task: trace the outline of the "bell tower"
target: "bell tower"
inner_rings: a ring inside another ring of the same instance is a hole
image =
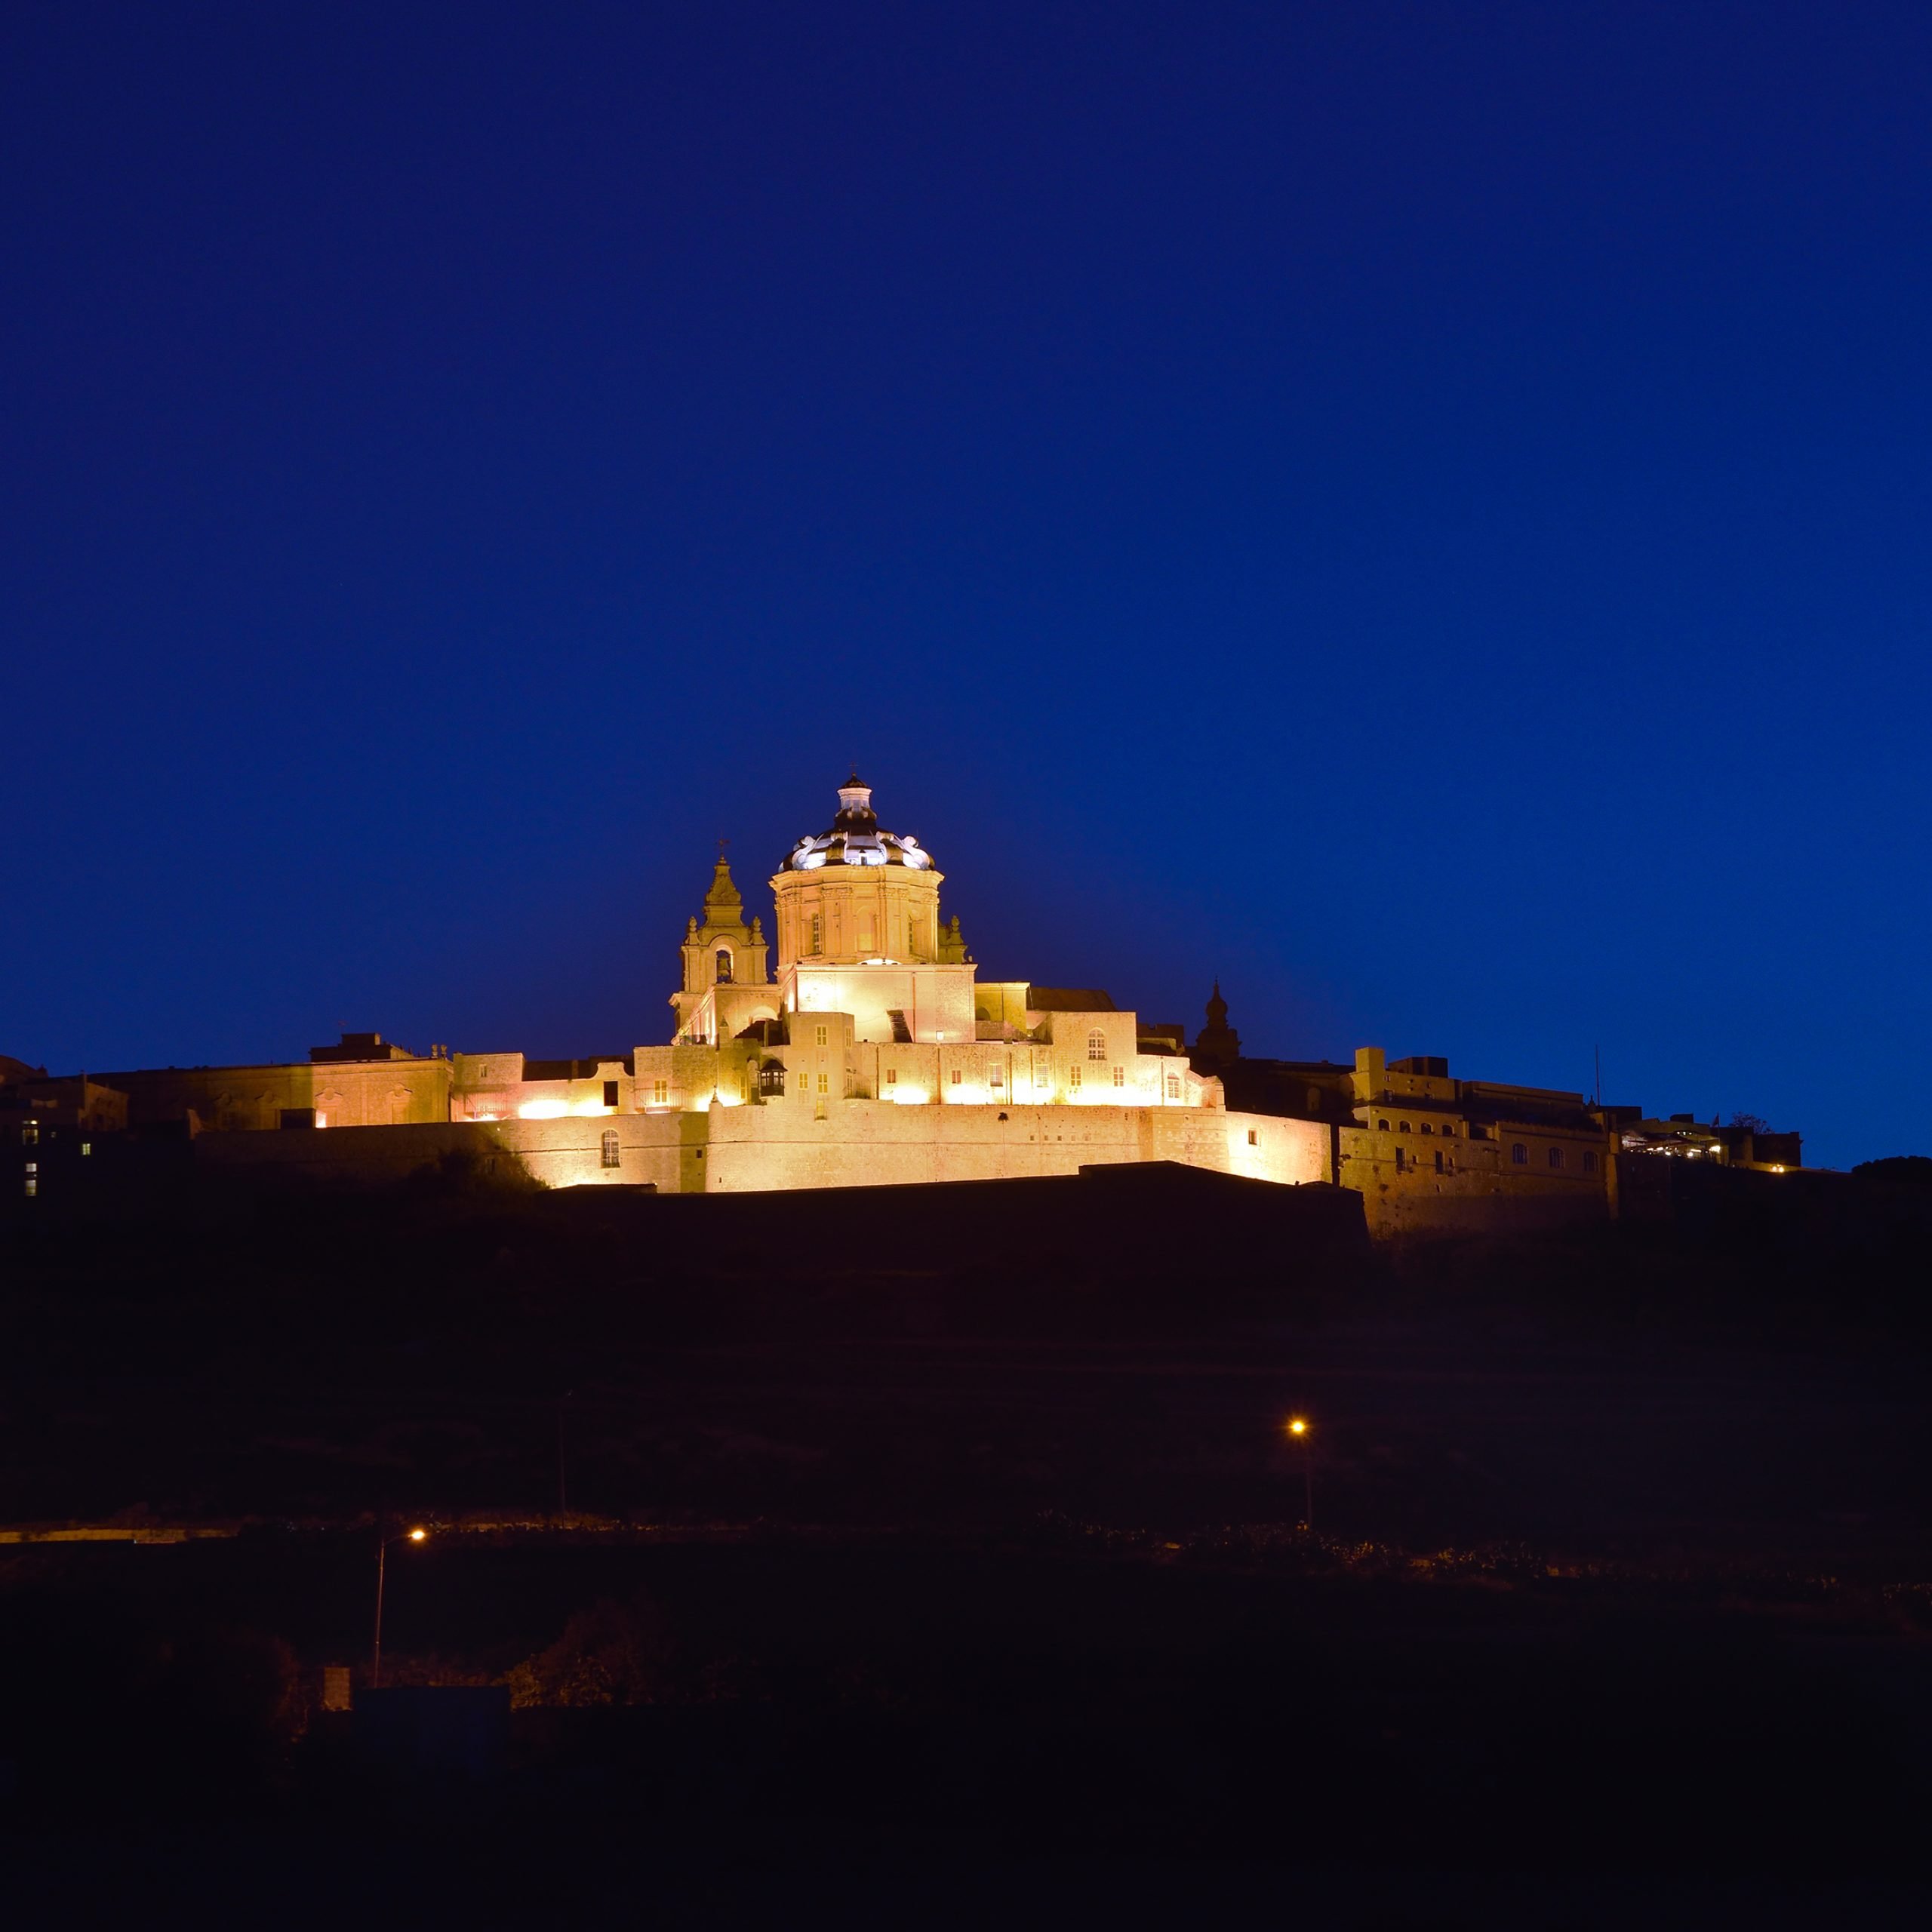
[[[758,917],[746,924],[741,896],[733,880],[721,844],[712,882],[703,899],[703,921],[690,918],[681,949],[682,985],[673,999],[681,1031],[690,1015],[715,987],[734,985],[760,986],[769,983],[768,948]]]

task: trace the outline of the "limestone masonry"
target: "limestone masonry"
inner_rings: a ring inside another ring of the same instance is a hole
[[[1777,1168],[1798,1164],[1797,1138],[1639,1120],[1639,1109],[1601,1107],[1577,1094],[1450,1079],[1444,1061],[1359,1051],[1352,1065],[1244,1059],[1217,987],[1190,1053],[1180,1026],[1145,1025],[1100,992],[980,980],[955,919],[942,919],[936,860],[912,836],[883,830],[856,775],[841,788],[831,828],[796,841],[772,878],[777,958],[720,856],[702,910],[686,924],[669,1041],[603,1058],[541,1062],[513,1051],[414,1055],[373,1034],[349,1035],[296,1064],[108,1072],[58,1079],[0,1058],[0,1138],[23,1149],[21,1198],[42,1190],[38,1146],[174,1128],[198,1137],[198,1158],[317,1171],[405,1172],[457,1147],[513,1161],[550,1185],[648,1185],[664,1192],[721,1192],[1066,1175],[1094,1165],[1165,1161],[1287,1186],[1331,1181],[1361,1192],[1371,1229],[1467,1226],[1615,1213],[1620,1152]]]

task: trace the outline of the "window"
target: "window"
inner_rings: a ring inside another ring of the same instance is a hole
[[[1379,1131],[1386,1132],[1390,1131],[1391,1123],[1388,1119],[1380,1119],[1377,1124]]]
[[[1166,1077],[1166,1097],[1171,1100],[1178,1100],[1180,1097],[1180,1078],[1177,1074],[1169,1073]]]
[[[729,949],[720,948],[715,954],[715,979],[719,984],[728,984],[732,982],[732,957]]]
[[[817,1091],[821,1097],[829,1094],[829,1074],[821,1071],[817,1075]]]
[[[962,1079],[962,1070],[955,1066],[951,1072],[951,1084],[955,1086],[961,1084]]]
[[[996,1066],[991,1070],[989,1078],[989,1086],[994,1090],[1001,1089],[1004,1084],[1003,1070]]]
[[[1513,1143],[1511,1150],[1511,1159],[1513,1165],[1524,1166],[1528,1163],[1527,1149],[1523,1143]]]
[[[884,1078],[885,1084],[889,1087],[896,1086],[897,1078],[896,1069],[888,1067],[884,1072]]]
[[[1070,1088],[1077,1090],[1081,1087],[1082,1081],[1082,1069],[1076,1064],[1070,1070],[1068,1078],[1068,1084]]]
[[[1258,1134],[1257,1130],[1251,1129],[1247,1131],[1247,1143],[1251,1146],[1258,1146]]]
[[[815,1044],[820,1048],[825,1048],[828,1043],[828,1027],[822,1025],[815,1028]]]
[[[915,954],[917,949],[917,924],[915,917],[909,915],[907,923],[907,950],[909,955]]]
[[[801,1095],[809,1091],[810,1082],[810,1075],[801,1071],[798,1076],[798,1090]]]
[[[614,1109],[619,1106],[619,1082],[615,1079],[605,1081],[602,1083],[603,1095],[602,1104],[608,1108]]]
[[[1124,1088],[1125,1082],[1124,1066],[1115,1065],[1112,1069],[1112,1084],[1116,1089]]]
[[[1435,1171],[1439,1175],[1445,1171],[1444,1157],[1441,1151],[1437,1149],[1434,1156]]]
[[[37,1164],[28,1162],[26,1165],[23,1179],[24,1197],[29,1198],[37,1198],[38,1189]]]
[[[667,1078],[657,1078],[653,1084],[653,1104],[662,1106],[668,1104],[669,1097],[669,1083]]]
[[[1547,1163],[1550,1170],[1559,1170],[1564,1166],[1564,1155],[1562,1147],[1552,1146],[1548,1150]]]
[[[1586,1174],[1593,1174],[1597,1170],[1597,1157],[1595,1152],[1586,1150],[1582,1155],[1582,1171]],[[86,1151],[84,1146],[83,1152]]]
[[[602,1134],[601,1145],[601,1165],[605,1170],[617,1169],[620,1164],[620,1135],[614,1131],[606,1131]]]
[[[91,1156],[91,1143],[83,1141],[80,1145],[79,1152],[82,1157]],[[1586,1161],[1594,1157],[1586,1157]]]
[[[1411,1131],[1411,1124],[1405,1119],[1398,1122],[1398,1131],[1406,1134]]]
[[[811,915],[809,953],[816,955],[822,951],[822,919],[820,915],[816,913]]]
[[[23,1144],[27,1146],[38,1145],[39,1134],[37,1123],[29,1123],[23,1128],[21,1137]]]
[[[1444,1123],[1438,1130],[1444,1137],[1453,1137],[1455,1130],[1452,1123]]]
[[[1106,1035],[1102,1029],[1091,1029],[1087,1038],[1087,1058],[1091,1061],[1101,1061],[1105,1060],[1106,1053]]]
[[[1435,1130],[1430,1123],[1425,1121],[1420,1126],[1420,1131],[1424,1134],[1432,1134]]]
[[[1395,1152],[1395,1167],[1396,1173],[1400,1174],[1406,1171],[1406,1151],[1398,1147]]]

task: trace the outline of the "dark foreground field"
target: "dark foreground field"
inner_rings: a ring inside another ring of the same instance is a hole
[[[1932,1776],[1932,1485],[1915,1223],[1761,1241],[1732,1226],[1370,1255],[1328,1216],[1275,1223],[1270,1204],[1149,1186],[1134,1240],[1091,1196],[953,1197],[924,1222],[912,1189],[778,1218],[723,1204],[497,1195],[460,1176],[384,1196],[197,1201],[165,1218],[0,1232],[0,1521],[15,1531],[216,1532],[190,1540],[0,1544],[0,1789],[17,1900],[186,1890],[210,1916],[393,1915],[488,1893],[565,1920],[651,1887],[663,1909],[808,1919],[838,1902],[892,1920],[1266,1906],[1346,1924],[1792,1922],[1814,1914],[1909,1922]],[[421,1521],[429,1540],[389,1552],[384,1644],[390,1682],[511,1686],[508,1754],[479,1778],[398,1778],[317,1703],[325,1663],[368,1666],[376,1534]],[[1301,1527],[1309,1469],[1280,1428],[1291,1408],[1312,1418],[1314,1531]]]

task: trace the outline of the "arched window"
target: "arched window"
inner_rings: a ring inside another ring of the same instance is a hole
[[[1379,1131],[1385,1132],[1390,1131],[1390,1121],[1384,1118],[1377,1122]]]
[[[815,913],[810,917],[810,942],[808,950],[809,955],[816,955],[822,952],[822,918],[820,915]]]
[[[719,948],[715,955],[716,981],[721,984],[731,983],[733,977],[731,954],[728,948]]]
[[[1102,1029],[1094,1029],[1089,1031],[1087,1038],[1087,1058],[1092,1062],[1105,1060],[1106,1053],[1106,1035]]]
[[[1404,1133],[1409,1133],[1411,1130],[1411,1124],[1404,1119],[1398,1123],[1398,1131]]]
[[[1511,1159],[1513,1165],[1524,1166],[1527,1164],[1528,1158],[1527,1147],[1522,1143],[1513,1143],[1511,1150]]]
[[[605,1170],[617,1169],[620,1166],[620,1137],[616,1131],[607,1130],[601,1134],[601,1165]]]
[[[1435,1130],[1430,1123],[1425,1121],[1420,1126],[1420,1131],[1424,1134],[1432,1134]]]
[[[1548,1149],[1547,1162],[1549,1169],[1556,1170],[1562,1168],[1564,1164],[1564,1150],[1559,1146],[1552,1146]]]

